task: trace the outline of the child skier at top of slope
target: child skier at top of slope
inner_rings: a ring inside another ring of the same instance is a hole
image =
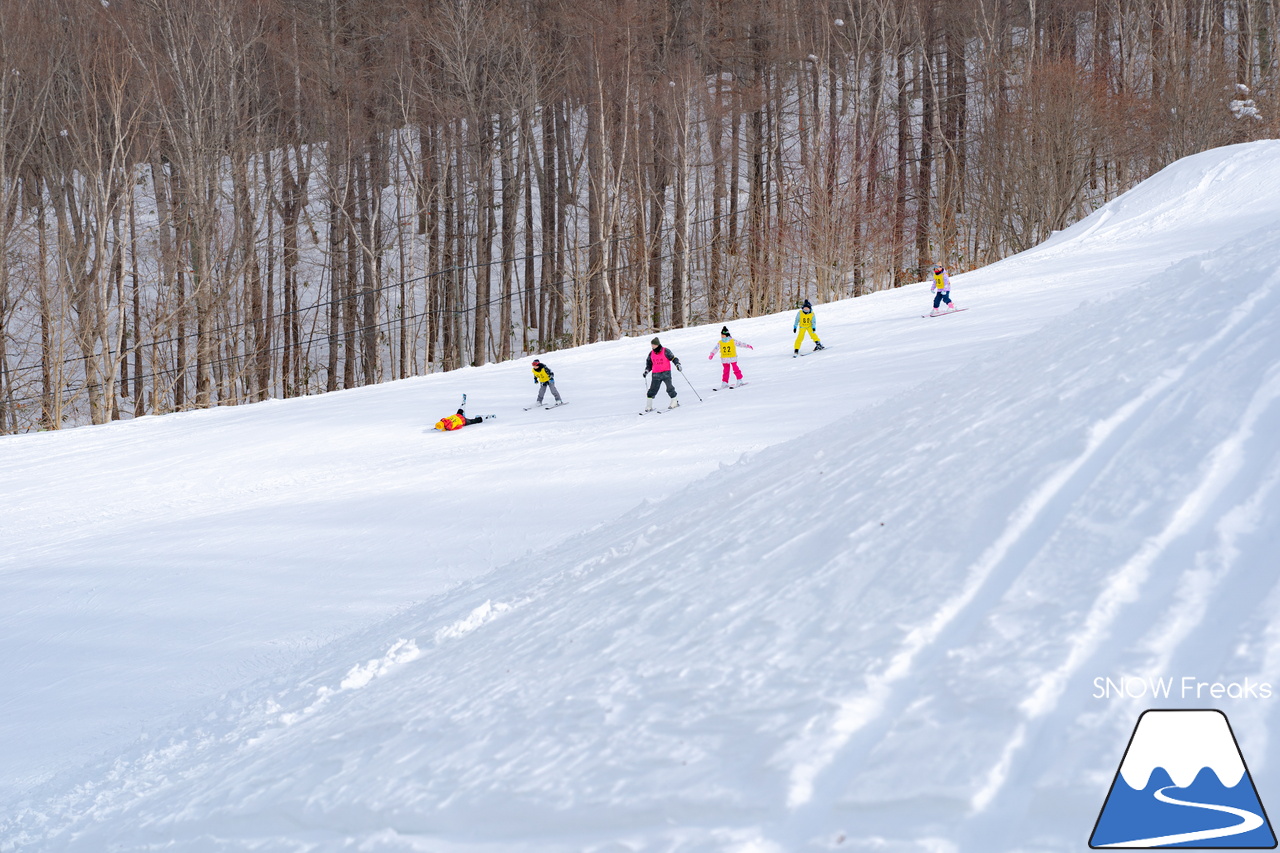
[[[811,302],[806,299],[797,314],[793,326],[793,332],[798,332],[794,345],[793,357],[798,356],[800,347],[807,333],[814,340],[814,351],[825,349],[816,331],[816,317],[813,312]]]
[[[536,404],[542,405],[545,393],[549,388],[558,406],[564,402],[555,386],[554,373],[549,367],[538,359],[534,359],[532,363],[532,369],[534,380],[539,386]]]
[[[668,408],[673,409],[679,406],[677,395],[672,382],[671,369],[673,365],[678,370],[683,371],[679,359],[668,349],[661,345],[659,338],[655,337],[651,342],[651,351],[647,357],[644,375],[647,379],[651,371],[653,375],[647,395],[646,412],[653,410],[653,401],[661,385],[665,382],[670,401]]]
[[[749,343],[732,337],[726,325],[721,330],[721,337],[708,355],[708,360],[713,359],[718,351],[720,355],[722,364],[722,381],[721,388],[729,388],[729,377],[731,368],[736,380],[736,385],[744,384],[743,375],[738,365],[737,356],[737,347],[744,347],[748,349],[755,349]]]
[[[939,311],[940,305],[944,302],[948,307],[947,311],[955,311],[959,308],[953,303],[950,297],[951,282],[948,273],[943,264],[939,263],[934,266],[932,274],[932,291],[934,295],[933,306],[931,316],[946,312]]]

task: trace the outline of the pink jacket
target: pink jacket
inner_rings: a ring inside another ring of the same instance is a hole
[[[646,364],[647,370],[656,373],[669,372],[674,364],[678,366],[680,362],[666,347],[661,347],[659,350],[650,352]]]

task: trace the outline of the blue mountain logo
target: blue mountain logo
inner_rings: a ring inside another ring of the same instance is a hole
[[[1149,710],[1141,714],[1096,823],[1088,846],[1095,849],[1124,848],[1134,849],[1187,848],[1275,849],[1277,841],[1225,714],[1216,710]]]

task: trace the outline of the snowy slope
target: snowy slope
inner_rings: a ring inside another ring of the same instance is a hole
[[[524,413],[534,386],[524,361],[313,398],[0,440],[0,738],[0,850],[960,850],[1082,850],[1137,715],[1151,700],[1095,699],[1095,678],[1152,677],[1280,684],[1280,498],[1280,277],[1272,270],[1280,245],[1280,142],[1223,148],[1181,161],[1033,251],[955,279],[960,316],[923,320],[923,285],[817,308],[827,353],[791,359],[790,314],[729,324],[756,348],[741,359],[751,385],[711,394],[718,367],[705,360],[720,324],[662,335],[706,400],[681,383],[681,410],[639,419],[646,340],[617,341],[548,356],[570,407]],[[1264,803],[1280,795],[1273,699],[1202,696],[1161,700],[1162,707],[1221,707],[1230,717]],[[499,420],[447,436],[429,430],[463,392]]]

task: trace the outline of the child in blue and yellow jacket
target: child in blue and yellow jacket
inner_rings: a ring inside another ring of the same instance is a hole
[[[816,317],[812,310],[811,302],[806,299],[797,314],[793,326],[793,331],[798,333],[794,345],[793,357],[798,356],[800,347],[807,333],[813,339],[815,351],[825,349],[816,331]]]

